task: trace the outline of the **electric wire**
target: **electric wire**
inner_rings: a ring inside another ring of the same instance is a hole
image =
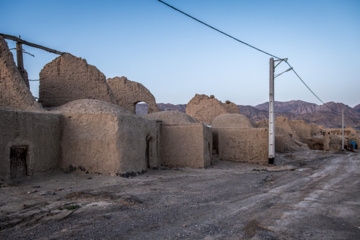
[[[284,58],[280,58],[272,54],[258,48],[241,40],[230,35],[196,18],[165,2],[161,0],[157,0],[160,2],[178,12],[212,29],[228,37],[245,45],[263,53],[279,60],[281,60]],[[311,89],[299,75],[294,69],[288,62],[286,59],[285,62],[293,69],[291,69],[299,79],[312,94],[331,111],[337,114],[340,114],[336,111],[335,111],[328,106],[328,104],[321,100]]]
[[[161,1],[163,0],[157,0],[160,2],[177,11],[185,15],[202,24],[216,31],[241,43],[256,50],[268,55],[277,59],[282,59],[278,57],[260,49],[236,38],[214,27],[192,16],[170,5],[165,2]]]

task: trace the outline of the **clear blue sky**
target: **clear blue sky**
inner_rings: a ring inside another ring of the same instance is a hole
[[[269,57],[220,34],[169,8],[156,0],[81,1],[57,0],[0,0],[0,33],[20,36],[25,40],[36,43],[86,59],[89,64],[94,65],[108,77],[125,76],[134,81],[140,82],[152,92],[158,102],[175,104],[186,103],[197,93],[213,95],[222,101],[228,100],[243,105],[256,105],[268,100]],[[235,37],[282,58],[287,58],[299,74],[323,101],[342,102],[352,107],[360,103],[360,0],[304,0],[300,1],[278,0],[166,0],[164,1]],[[297,78],[293,72],[288,72],[276,79],[275,97],[277,101],[301,100],[321,104]],[[37,79],[43,66],[58,56],[30,47],[24,46],[25,50],[35,55],[35,58],[25,55],[25,66],[31,79]],[[38,96],[38,86],[33,81],[31,87],[34,95]],[[286,64],[280,64],[277,73],[287,69]],[[10,47],[15,47],[15,42],[8,41]]]

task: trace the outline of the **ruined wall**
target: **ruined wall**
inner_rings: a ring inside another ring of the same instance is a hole
[[[10,158],[12,147],[23,148],[27,149],[25,153],[26,170],[26,175],[32,175],[36,173],[45,172],[57,168],[60,161],[60,147],[62,127],[61,116],[56,114],[35,112],[28,112],[24,111],[0,109],[0,130],[1,134],[0,141],[0,177],[11,177],[11,162]]]
[[[75,167],[81,167],[90,172],[97,173],[104,173],[113,175],[134,172],[140,172],[145,170],[149,167],[158,167],[160,164],[159,159],[160,125],[155,121],[147,120],[137,116],[128,113],[116,105],[97,100],[77,100],[58,108],[56,111],[62,113],[64,117],[64,128],[62,140],[62,159],[61,166],[64,170],[71,165]]]
[[[25,110],[42,110],[42,108],[35,100],[26,84],[24,80],[21,76],[16,66],[12,53],[11,53],[5,40],[0,36],[0,106],[5,107],[18,109]]]
[[[223,103],[223,105],[227,111],[229,113],[240,114],[240,112],[239,107],[234,103],[229,101],[225,101],[227,102]]]
[[[223,103],[218,100],[213,96],[208,97],[207,95],[201,94],[203,95],[197,94],[188,102],[186,109],[186,114],[187,114],[203,123],[207,124],[209,125],[213,120],[216,116],[223,114],[228,113],[228,112]]]
[[[212,143],[212,138],[211,129],[200,123],[193,123],[195,124],[173,125],[162,125],[161,132],[161,149],[160,147],[162,165],[172,167],[187,167],[202,168],[210,165],[211,161]]]
[[[283,117],[279,117],[275,119],[275,151],[278,152],[294,152],[299,151],[310,150],[307,144],[303,143],[300,138],[297,134],[297,132],[292,129],[289,122],[290,122],[287,118]],[[268,120],[260,120],[255,124],[257,128],[268,128],[269,123]]]
[[[114,97],[110,88],[107,84],[105,76],[94,66],[87,64],[86,60],[79,58],[67,53],[55,59],[51,62],[44,66],[40,73],[40,78],[39,101],[45,107],[52,107],[59,106],[71,101],[79,99],[96,99],[106,101],[112,103],[117,103],[116,98]]]
[[[260,164],[268,164],[268,129],[262,128],[229,128],[225,127],[223,128],[213,128],[213,132],[217,135],[217,139],[218,144],[217,149],[220,160],[225,160],[239,162],[244,162]]]
[[[107,82],[118,101],[118,105],[129,111],[135,114],[136,107],[137,102],[146,102],[148,105],[148,113],[159,112],[160,110],[156,104],[155,98],[148,89],[141,84],[140,83],[128,80],[126,77],[114,77],[116,78],[111,78],[107,80]]]

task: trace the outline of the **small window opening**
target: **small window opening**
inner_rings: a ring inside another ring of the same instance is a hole
[[[144,102],[140,102],[136,104],[136,109],[135,107],[136,115],[140,116],[148,114],[148,104]]]

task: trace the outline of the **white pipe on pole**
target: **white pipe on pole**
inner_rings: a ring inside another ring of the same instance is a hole
[[[270,64],[269,91],[269,154],[268,158],[269,164],[273,164],[274,163],[275,155],[275,122],[274,101],[274,58],[270,58]]]

